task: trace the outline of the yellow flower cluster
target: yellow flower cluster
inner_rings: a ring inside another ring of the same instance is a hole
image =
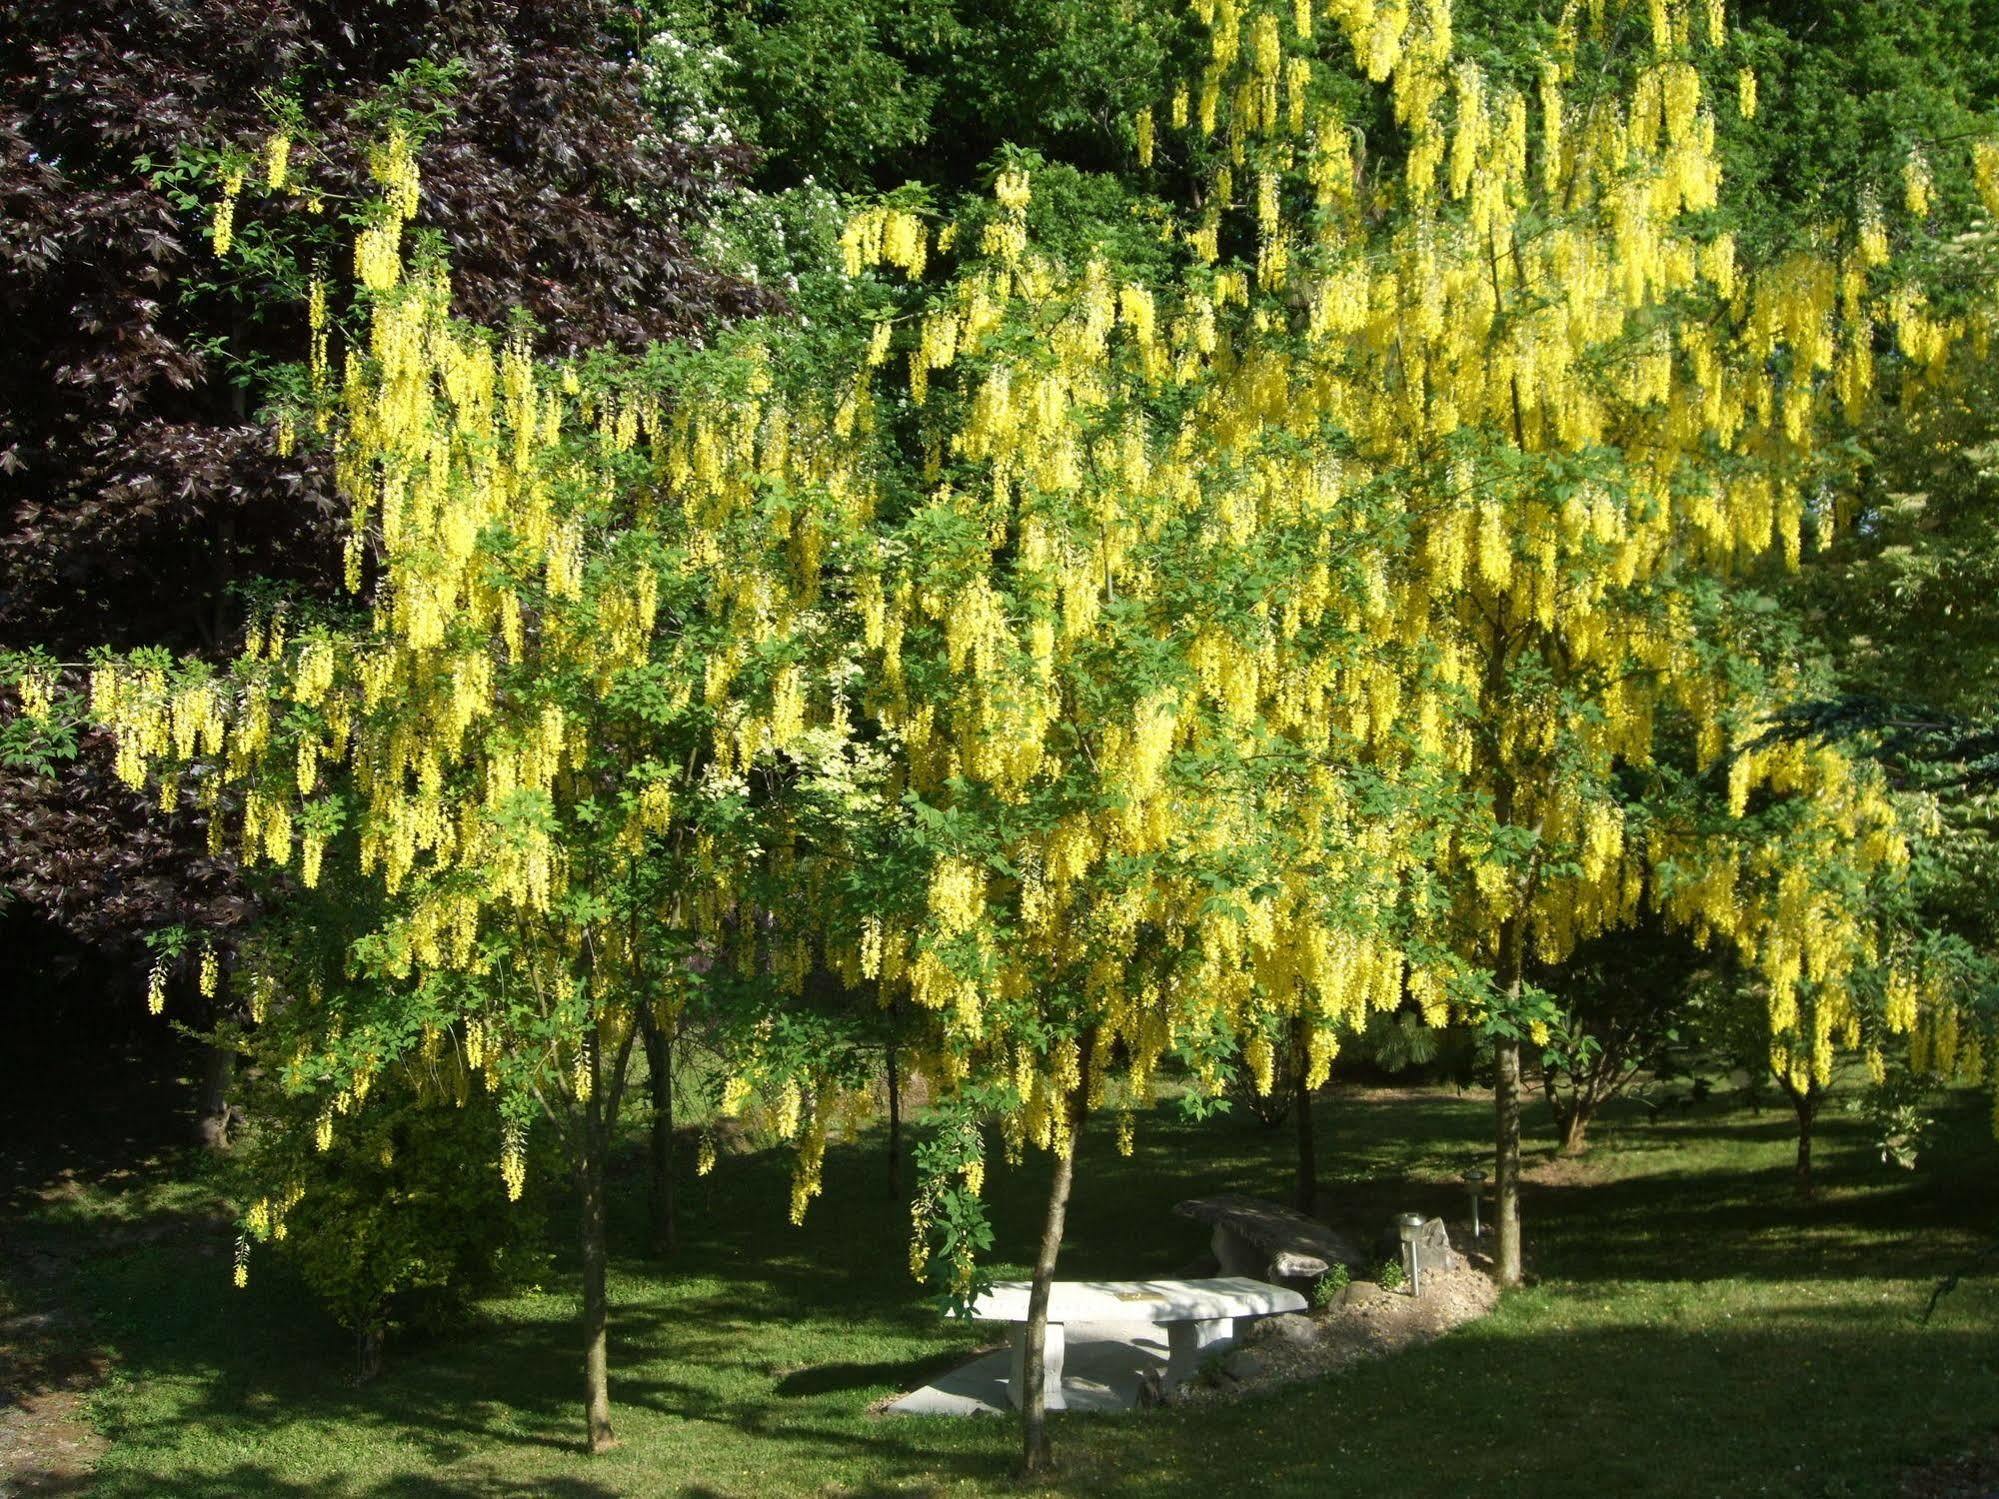
[[[1787,742],[1763,744],[1758,724],[1729,764],[1730,809],[1739,814],[1757,789],[1795,803],[1796,814],[1779,829],[1717,842],[1713,835],[1655,834],[1659,855],[1699,874],[1678,884],[1662,903],[1667,913],[1704,943],[1726,939],[1767,985],[1774,1065],[1799,1086],[1830,1081],[1835,1045],[1856,1046],[1861,1035],[1856,975],[1882,961],[1882,938],[1853,894],[1852,880],[1900,872],[1910,858],[1906,838],[1877,773],[1832,747]],[[1924,989],[1905,967],[1890,966],[1881,1018],[1890,1031],[1908,1032],[1918,1026]]]
[[[853,217],[844,228],[839,242],[848,276],[859,275],[864,266],[883,263],[899,267],[910,281],[922,277],[928,257],[928,236],[922,220],[907,211],[888,207],[872,207]]]

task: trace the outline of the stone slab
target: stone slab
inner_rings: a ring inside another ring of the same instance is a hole
[[[1290,1208],[1262,1199],[1234,1193],[1181,1201],[1174,1208],[1176,1214],[1214,1227],[1214,1250],[1225,1271],[1283,1277],[1320,1275],[1336,1263],[1359,1269],[1365,1263],[1358,1247],[1344,1235]]]
[[[1306,1302],[1300,1293],[1241,1275],[1197,1280],[1101,1281],[1057,1281],[1051,1286],[1048,1319],[1051,1323],[1167,1323],[1249,1317],[1304,1310]],[[1001,1281],[976,1301],[968,1313],[975,1321],[1026,1322],[1031,1283]]]

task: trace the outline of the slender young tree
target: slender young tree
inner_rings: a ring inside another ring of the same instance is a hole
[[[245,865],[275,864],[307,891],[336,880],[365,920],[349,941],[272,944],[270,966],[241,974],[255,1028],[248,1045],[292,1090],[321,1098],[316,1135],[326,1141],[390,1068],[418,1089],[492,1088],[506,1124],[495,1155],[511,1194],[520,1192],[526,1130],[552,1126],[574,1170],[581,1217],[586,1434],[592,1451],[610,1445],[605,1160],[643,1010],[672,1006],[692,940],[758,961],[782,932],[752,921],[761,843],[796,777],[771,771],[780,753],[809,768],[842,760],[847,729],[804,717],[830,616],[819,608],[827,539],[856,528],[864,495],[823,486],[823,441],[772,387],[768,349],[751,337],[688,363],[662,357],[629,368],[615,393],[570,365],[537,363],[522,333],[502,340],[452,320],[446,269],[403,253],[421,189],[409,138],[393,129],[373,158],[383,201],[354,251],[369,332],[337,378],[322,346],[312,372],[337,483],[352,505],[349,586],[369,585],[366,625],[291,629],[276,615],[226,671],[149,656],[106,662],[93,678],[94,713],[117,733],[119,773],[132,785],[193,786]],[[279,1233],[297,1183],[276,1180],[245,1217],[251,1238]]]

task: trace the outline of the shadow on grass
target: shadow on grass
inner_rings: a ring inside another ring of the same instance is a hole
[[[1842,1309],[1785,1306],[1772,1330],[1642,1326],[1626,1320],[1629,1309],[1604,1308],[1602,1324],[1552,1332],[1529,1332],[1518,1312],[1390,1361],[1284,1394],[1107,1430],[1077,1462],[1078,1487],[1117,1486],[1148,1495],[1212,1493],[1217,1464],[1195,1454],[1229,1452],[1253,1461],[1255,1478],[1243,1491],[1291,1495],[1661,1495],[1741,1493],[1880,1494],[1896,1469],[1999,1422],[1999,1370],[1986,1329],[1927,1330]]]
[[[1242,1493],[1526,1492],[1532,1471],[1569,1476],[1546,1493],[1737,1492],[1744,1475],[1784,1474],[1813,1440],[1833,1467],[1877,1472],[1866,1445],[1918,1458],[1973,1422],[1999,1426],[1999,1384],[1989,1326],[1917,1328],[1911,1283],[1948,1269],[1958,1246],[1982,1237],[1999,1187],[1989,1143],[1954,1133],[1951,1171],[1886,1174],[1854,1121],[1831,1120],[1822,1134],[1826,1199],[1798,1205],[1789,1198],[1787,1121],[1710,1107],[1651,1124],[1606,1120],[1602,1181],[1528,1188],[1526,1226],[1543,1287],[1510,1300],[1496,1318],[1422,1350],[1288,1394],[1150,1416],[1062,1420],[1058,1439],[1076,1489],[1212,1496],[1222,1474]],[[247,1293],[229,1289],[226,1265],[162,1242],[90,1260],[87,1292],[119,1373],[100,1410],[114,1455],[91,1492],[106,1495],[444,1496],[666,1494],[738,1499],[769,1493],[905,1494],[929,1484],[1005,1485],[1013,1460],[1010,1422],[873,1420],[865,1408],[964,1358],[969,1330],[945,1323],[904,1268],[905,1216],[883,1187],[879,1141],[870,1137],[828,1153],[824,1195],[803,1232],[786,1222],[785,1160],[776,1153],[738,1158],[683,1186],[682,1248],[663,1264],[642,1257],[643,1193],[621,1189],[614,1217],[612,1388],[623,1449],[596,1460],[579,1454],[580,1353],[569,1296],[531,1294],[489,1303],[483,1320],[450,1340],[400,1348],[386,1375],[359,1388],[346,1381],[350,1345],[277,1266],[260,1267]],[[1101,1129],[1087,1139],[1061,1273],[1125,1278],[1168,1273],[1204,1248],[1204,1232],[1170,1213],[1179,1198],[1227,1190],[1288,1199],[1290,1134],[1227,1118],[1197,1125],[1162,1115],[1141,1131],[1136,1155],[1119,1159]],[[1366,1228],[1405,1208],[1461,1214],[1456,1172],[1485,1148],[1489,1111],[1478,1095],[1421,1094],[1325,1098],[1317,1111],[1328,1217]],[[1007,1169],[994,1154],[987,1189],[1005,1276],[1023,1271],[1045,1190],[1045,1161]],[[1864,1298],[1846,1281],[1897,1281]]]
[[[1060,1418],[1054,1430],[1065,1492],[1136,1493],[1204,1499],[1217,1493],[1451,1496],[1475,1492],[1575,1496],[1766,1492],[1831,1495],[1883,1493],[1894,1470],[1999,1422],[1999,1374],[1988,1327],[1921,1329],[1887,1312],[1804,1305],[1789,1296],[1755,1328],[1643,1326],[1627,1303],[1606,1302],[1565,1315],[1568,1325],[1537,1331],[1532,1303],[1400,1358],[1299,1388],[1225,1405],[1110,1418]],[[785,1467],[749,1471],[734,1480],[627,1463],[628,1451],[593,1460],[520,1450],[521,1437],[492,1430],[471,1464],[436,1445],[424,1457],[428,1473],[299,1482],[251,1459],[197,1477],[151,1476],[106,1480],[92,1492],[208,1499],[255,1495],[382,1499],[422,1496],[680,1494],[685,1499],[758,1499],[767,1494],[810,1492],[884,1496],[959,1481],[985,1491],[1009,1487],[1013,1427],[1004,1422],[792,1420],[745,1399],[711,1401],[693,1420],[723,1422],[767,1440]],[[398,1438],[415,1441],[439,1419],[437,1401],[397,1402]],[[664,1393],[658,1381],[626,1381],[626,1418]],[[487,1390],[489,1403],[519,1399],[518,1385]],[[433,1368],[422,1384],[441,1389]]]
[[[780,1377],[772,1388],[775,1394],[791,1398],[809,1397],[862,1389],[877,1390],[885,1386],[897,1390],[915,1389],[971,1360],[978,1349],[969,1344],[915,1360],[892,1360],[868,1363],[851,1362],[822,1364],[795,1370]]]
[[[402,1475],[365,1486],[329,1485],[324,1481],[299,1482],[288,1480],[259,1465],[245,1463],[206,1477],[156,1480],[147,1491],[164,1499],[293,1499],[345,1499],[616,1499],[622,1491],[590,1480],[545,1476],[517,1480],[499,1475],[435,1476]],[[103,1491],[88,1477],[68,1483],[36,1489],[37,1499],[61,1495],[93,1495]]]

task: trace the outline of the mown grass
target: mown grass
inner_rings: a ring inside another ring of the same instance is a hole
[[[1821,1129],[1822,1199],[1791,1201],[1789,1111],[1754,1113],[1722,1097],[1682,1117],[1646,1124],[1633,1109],[1607,1120],[1585,1169],[1552,1171],[1526,1197],[1534,1286],[1506,1298],[1495,1315],[1425,1348],[1316,1383],[1217,1407],[1056,1420],[1057,1493],[1177,1495],[1851,1495],[1892,1493],[1903,1468],[1999,1429],[1999,1296],[1989,1279],[1969,1278],[1926,1325],[1918,1320],[1935,1278],[1970,1258],[1994,1231],[1999,1158],[1974,1097],[1949,1107],[1940,1138],[1915,1174],[1881,1165],[1858,1122],[1833,1111]],[[941,1320],[905,1270],[906,1219],[887,1196],[877,1138],[833,1150],[823,1198],[801,1231],[786,1224],[783,1159],[741,1157],[684,1186],[683,1246],[666,1266],[639,1255],[641,1195],[635,1168],[619,1194],[612,1379],[621,1449],[594,1461],[578,1452],[578,1364],[568,1283],[484,1303],[480,1325],[447,1340],[397,1347],[379,1379],[353,1384],[351,1346],[280,1273],[260,1273],[244,1293],[229,1287],[226,1255],[126,1237],[81,1261],[77,1290],[117,1363],[93,1410],[111,1445],[92,1491],[105,1496],[722,1496],[983,1493],[1014,1488],[1011,1423],[883,1418],[867,1408],[969,1350],[976,1337]],[[1193,1125],[1161,1112],[1125,1161],[1097,1134],[1082,1157],[1063,1274],[1121,1276],[1170,1273],[1201,1250],[1200,1230],[1170,1214],[1175,1199],[1222,1188],[1285,1196],[1289,1134],[1231,1118]],[[1489,1113],[1481,1097],[1421,1091],[1336,1095],[1321,1102],[1321,1147],[1333,1210],[1379,1221],[1403,1206],[1460,1214],[1458,1172],[1485,1148]],[[1020,1261],[1031,1243],[1046,1166],[1033,1158],[989,1179],[1003,1250]],[[46,1210],[30,1230],[72,1237],[97,1214],[128,1219],[159,1184],[134,1178],[123,1192],[94,1188]]]

